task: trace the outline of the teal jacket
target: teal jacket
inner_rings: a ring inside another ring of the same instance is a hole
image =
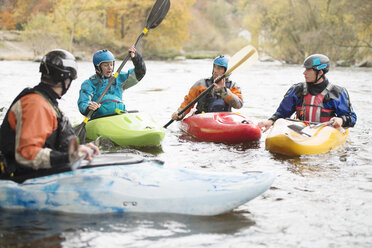
[[[113,83],[103,98],[100,102],[101,106],[92,116],[94,118],[104,115],[111,114],[115,113],[115,109],[119,109],[125,111],[125,106],[122,100],[122,95],[125,90],[137,84],[143,77],[145,75],[146,69],[144,62],[142,59],[141,55],[137,52],[135,57],[132,60],[135,68],[131,69],[126,72],[120,72],[118,76]],[[100,96],[109,82],[109,78],[101,77],[96,74],[91,76],[88,80],[86,80],[82,83],[79,95],[78,104],[79,110],[81,114],[86,115],[90,112],[88,108],[90,102],[97,101]]]

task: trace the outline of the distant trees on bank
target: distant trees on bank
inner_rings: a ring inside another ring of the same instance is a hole
[[[213,51],[232,54],[242,46],[251,43],[264,53],[276,59],[290,63],[301,63],[306,56],[313,53],[325,53],[334,61],[343,61],[350,64],[365,60],[372,60],[372,0],[205,0],[172,0],[170,11],[160,27],[151,31],[141,44],[147,53],[160,53],[168,51]],[[32,44],[35,55],[40,54],[52,47],[61,46],[71,51],[85,49],[95,50],[103,47],[111,49],[117,53],[126,53],[126,48],[131,45],[142,30],[150,10],[155,0],[0,0],[0,30],[22,30],[23,39]]]
[[[14,29],[23,30],[24,39],[31,43],[34,50],[35,55],[43,53],[51,47],[61,46],[73,52],[79,46],[91,47],[94,51],[99,47],[109,48],[120,53],[126,53],[126,48],[132,45],[144,27],[149,13],[155,1],[150,0],[38,0],[0,0],[0,29]],[[151,31],[151,35],[144,38],[144,46],[148,49],[181,49],[181,43],[187,40],[189,36],[188,24],[191,18],[190,6],[194,3],[194,0],[178,0],[171,3],[172,7],[160,27]]]
[[[344,61],[348,63],[354,63],[366,59],[372,59],[372,0],[279,0],[275,1],[269,0],[238,0],[239,10],[244,13],[244,17],[243,24],[252,34],[254,45],[258,46],[268,54],[278,59],[291,63],[297,63],[303,61],[303,58],[312,53],[322,53],[326,54],[335,61]]]

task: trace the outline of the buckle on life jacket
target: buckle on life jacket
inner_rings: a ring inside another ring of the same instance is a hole
[[[9,171],[5,157],[0,150],[0,172],[2,175],[6,175],[12,177],[14,177],[14,171]]]

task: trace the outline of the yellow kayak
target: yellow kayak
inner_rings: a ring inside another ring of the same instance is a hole
[[[337,129],[333,127],[325,125],[306,126],[305,122],[300,122],[283,119],[278,119],[274,124],[267,137],[265,143],[266,149],[272,152],[292,156],[326,153],[335,148],[345,143],[348,136],[348,130],[341,128]]]

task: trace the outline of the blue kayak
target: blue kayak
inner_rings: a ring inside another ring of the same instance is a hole
[[[82,214],[125,213],[134,212],[157,213],[169,213],[210,216],[225,213],[249,201],[265,192],[270,186],[275,178],[272,174],[261,172],[227,173],[210,172],[168,167],[156,161],[145,160],[141,157],[129,154],[113,153],[96,156],[92,163],[83,162],[80,168],[73,171],[68,171],[36,178],[29,178],[20,183],[9,180],[0,180],[0,208],[9,209],[29,209],[55,211]]]

